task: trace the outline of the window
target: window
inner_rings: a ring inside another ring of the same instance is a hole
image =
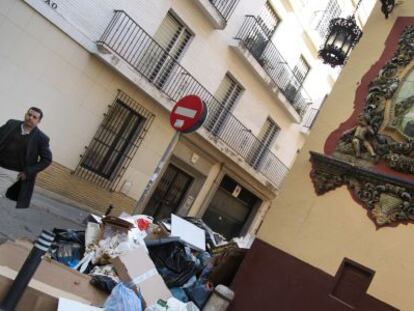
[[[267,118],[258,137],[261,142],[268,148],[272,145],[280,130],[279,126],[271,119]]]
[[[298,62],[293,69],[293,72],[297,80],[299,85],[301,86],[305,80],[310,70],[310,66],[309,65],[306,61],[303,56],[300,56]]]
[[[326,36],[328,31],[329,25],[329,23],[332,19],[340,16],[342,12],[341,8],[338,3],[337,0],[329,0],[328,4],[325,10],[316,27],[316,31],[319,33],[320,37],[324,39]]]
[[[120,91],[118,96],[114,102],[110,107],[108,112],[82,158],[80,164],[76,170],[77,174],[89,180],[95,181],[101,185],[112,188],[116,183],[127,167],[143,139],[154,117],[154,116],[133,100]]]
[[[162,88],[166,82],[170,74],[174,67],[175,61],[179,59],[190,41],[193,35],[187,28],[172,12],[169,12],[158,29],[154,36],[155,41],[163,48],[161,49],[154,48],[154,49],[149,48],[147,54],[148,62],[147,60],[148,65],[146,69],[144,69],[144,75],[148,77],[150,81],[160,88]]]
[[[310,70],[310,67],[302,55],[300,57],[296,65],[294,66],[293,71],[293,76],[287,85],[284,93],[285,93],[286,98],[292,103],[294,103],[297,96]]]
[[[345,258],[342,263],[335,277],[335,284],[331,294],[331,296],[337,299],[351,308],[355,308],[360,300],[365,294],[371,282],[375,272],[372,270],[361,265],[346,258]]]
[[[219,13],[223,18],[226,22],[228,20],[230,16],[233,12],[239,1],[240,0],[209,0],[210,3],[216,8]]]
[[[154,36],[154,38],[170,55],[176,59],[178,59],[189,42],[192,37],[192,33],[188,30],[172,12],[168,12],[167,16],[165,18]]]
[[[280,127],[271,118],[267,118],[258,136],[258,140],[251,150],[250,157],[249,161],[250,165],[256,169],[258,169],[262,161],[273,144],[276,138],[280,132]]]
[[[215,134],[218,134],[220,130],[223,126],[230,112],[234,105],[240,97],[243,90],[242,86],[229,74],[226,74],[224,78],[220,84],[215,95],[215,97],[221,105],[217,105],[210,108],[209,118],[207,122],[207,128]]]
[[[269,1],[267,1],[261,13],[258,17],[258,22],[269,39],[271,38],[276,30],[277,26],[279,25],[280,19],[275,11]]]

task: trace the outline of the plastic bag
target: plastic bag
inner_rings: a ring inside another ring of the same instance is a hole
[[[81,231],[68,229],[54,229],[53,231],[56,236],[55,240],[52,245],[50,251],[52,259],[62,263],[72,268],[76,266],[82,258],[84,254],[85,250],[84,243],[85,245],[85,231]]]
[[[185,289],[185,291],[189,299],[197,305],[197,307],[202,308],[204,306],[214,289],[213,285],[212,284],[208,282],[204,283],[200,280],[196,282],[191,286]]]
[[[193,256],[187,253],[184,245],[179,242],[174,242],[163,245],[148,247],[150,256],[156,266],[157,269],[163,278],[166,284],[169,288],[176,287],[180,287],[187,283],[189,279],[193,277],[196,273],[196,263]]]
[[[107,311],[142,311],[142,304],[140,299],[133,290],[128,288],[121,283],[113,289],[111,294],[105,303],[104,310]]]
[[[167,300],[168,305],[168,311],[200,311],[200,309],[192,302],[184,303],[180,301],[173,297],[172,297]]]

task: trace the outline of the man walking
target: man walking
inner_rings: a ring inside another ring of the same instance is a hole
[[[4,196],[17,202],[16,208],[25,208],[29,207],[35,183],[36,175],[50,165],[52,161],[52,154],[49,147],[49,139],[42,131],[37,128],[38,123],[42,120],[43,114],[39,108],[31,107],[25,115],[24,121],[10,120],[0,127],[0,196]]]

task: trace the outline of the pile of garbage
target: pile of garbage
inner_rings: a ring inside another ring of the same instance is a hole
[[[170,218],[157,221],[146,215],[130,215],[123,213],[118,217],[90,215],[85,221],[85,230],[55,229],[56,239],[50,250],[50,258],[92,277],[91,284],[109,294],[104,310],[131,310],[160,311],[164,310],[175,311],[201,311],[217,285],[230,285],[247,250],[253,241],[253,237],[249,236],[228,241],[210,228],[200,218],[182,218],[172,214]]]

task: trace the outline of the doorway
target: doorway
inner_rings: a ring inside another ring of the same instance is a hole
[[[255,209],[261,201],[259,198],[240,185],[233,179],[226,175],[224,176],[222,181],[208,208],[203,217],[204,222],[215,231],[223,235],[229,240],[234,237],[240,236],[245,228]]]
[[[163,219],[171,216],[171,214],[176,212],[181,204],[194,179],[193,177],[171,164],[170,163],[155,190],[145,209],[144,214],[150,215],[157,219]]]

